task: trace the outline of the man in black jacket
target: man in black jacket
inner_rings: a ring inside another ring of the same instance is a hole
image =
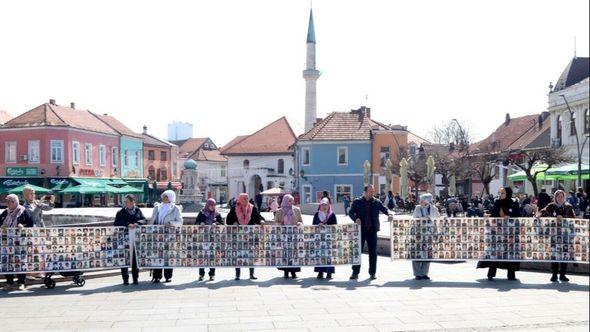
[[[379,213],[381,212],[387,215],[391,218],[392,216],[387,209],[381,202],[373,197],[374,193],[374,189],[372,185],[365,185],[363,196],[354,200],[351,208],[349,212],[349,216],[353,221],[361,226],[361,249],[367,241],[369,256],[369,273],[372,280],[376,279],[377,251],[377,234],[380,230]],[[353,271],[350,280],[357,280],[361,266],[360,264],[352,267]]]
[[[146,224],[146,219],[140,209],[135,204],[135,195],[125,195],[125,206],[117,212],[114,223],[114,226],[125,227],[129,230],[132,230],[142,224]],[[138,283],[139,272],[136,259],[136,253],[133,248],[131,255],[133,285],[137,285]],[[128,268],[121,268],[121,272],[124,285],[129,285],[129,277]]]
[[[539,211],[545,208],[551,201],[551,198],[548,193],[547,195],[546,189],[541,189],[541,191],[538,195],[538,199],[537,206]]]

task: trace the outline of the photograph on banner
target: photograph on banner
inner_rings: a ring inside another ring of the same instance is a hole
[[[344,225],[292,226],[266,225],[262,226],[213,226],[201,225],[176,227],[172,226],[143,226],[135,230],[135,246],[139,268],[185,267],[278,267],[301,266],[325,266],[359,264],[361,255],[360,242],[360,226],[353,224]]]
[[[442,218],[438,219],[397,219],[391,222],[391,260],[424,260],[443,261],[447,260],[532,261],[589,263],[588,220],[582,219],[526,218],[511,219],[491,218]]]
[[[129,238],[126,229],[121,227],[62,227],[56,228],[0,228],[0,274],[43,272],[60,272],[94,270],[117,268],[129,266]]]

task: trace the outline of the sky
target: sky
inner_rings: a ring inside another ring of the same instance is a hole
[[[194,123],[194,137],[211,137],[219,147],[238,135],[249,134],[286,115],[297,135],[303,133],[305,86],[302,77],[310,0],[126,1],[0,1],[0,108],[16,116],[54,98],[60,106],[75,102],[77,108],[113,115],[138,133],[145,124],[149,133],[165,138],[168,122],[181,121]],[[356,0],[314,0],[313,7],[317,45],[317,67],[322,73],[317,85],[319,118],[333,111],[347,111],[366,105],[372,108],[372,118],[385,123],[406,125],[410,131],[427,138],[433,127],[456,117],[476,139],[485,139],[504,119],[507,112],[513,117],[546,111],[549,82],[555,82],[576,51],[578,56],[588,56],[589,4],[587,0],[546,1],[542,0],[445,1],[435,0],[398,1]]]

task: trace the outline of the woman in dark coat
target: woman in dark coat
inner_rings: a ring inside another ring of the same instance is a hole
[[[328,198],[323,198],[320,203],[319,210],[315,214],[313,220],[313,225],[336,225],[337,223],[336,215],[334,214],[332,209]],[[317,278],[323,280],[325,272],[327,274],[326,279],[332,279],[332,276],[335,272],[335,268],[332,266],[327,266],[325,267],[315,267],[313,271],[318,273]]]
[[[33,227],[34,223],[31,213],[23,206],[19,204],[19,200],[17,195],[11,194],[6,196],[7,208],[0,215],[0,227],[5,228],[16,228]],[[14,275],[5,275],[7,283],[3,290],[10,291],[14,289]],[[18,274],[17,277],[18,290],[25,290],[25,282],[26,274]]]
[[[133,229],[147,222],[147,221],[142,212],[135,204],[135,195],[125,195],[125,206],[117,212],[114,223],[114,226],[125,227],[129,230]],[[139,270],[137,265],[135,248],[133,249],[131,255],[131,265],[133,284],[138,285]],[[129,284],[129,273],[128,268],[120,268],[124,286]]]
[[[496,218],[516,218],[520,217],[520,209],[518,203],[512,198],[513,192],[510,187],[504,187],[499,190],[500,197],[495,201],[491,211],[491,217]],[[507,270],[507,276],[508,280],[516,280],[515,273],[519,268],[519,263],[517,262],[504,261],[500,262],[486,261],[480,261],[477,266],[477,268],[489,268],[487,275],[488,280],[492,281],[495,276],[498,268]]]
[[[263,219],[258,210],[253,204],[249,202],[249,197],[247,193],[243,193],[239,195],[239,196],[235,206],[231,208],[231,209],[227,216],[226,221],[227,225],[240,225],[244,226],[251,225],[259,225],[263,224]],[[241,269],[236,267],[235,272],[236,270],[235,280],[240,280],[240,275]],[[250,275],[250,279],[255,280],[257,279],[254,274],[254,268],[249,268]]]
[[[205,206],[199,213],[196,219],[195,225],[224,225],[223,219],[220,214],[216,209],[216,202],[213,198],[209,198],[206,202]],[[214,282],[215,272],[215,268],[209,268],[209,280]],[[205,268],[199,268],[199,281],[203,281],[205,273]]]

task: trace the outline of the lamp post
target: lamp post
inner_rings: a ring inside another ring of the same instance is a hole
[[[575,122],[573,124],[573,130],[575,137],[576,141],[577,163],[578,168],[577,181],[577,187],[582,187],[581,172],[582,152],[588,138],[587,136],[580,147],[580,143],[577,130],[577,126]],[[568,110],[570,117],[570,127],[571,125],[571,120],[573,117],[574,113],[571,109],[567,99],[563,93],[558,96],[562,97]]]

